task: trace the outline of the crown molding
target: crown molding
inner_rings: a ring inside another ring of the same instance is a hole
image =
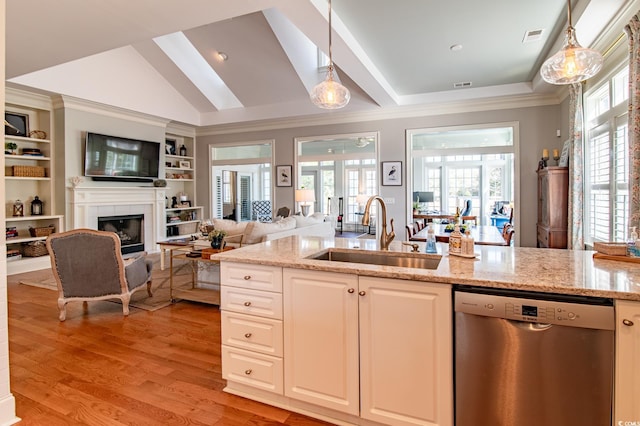
[[[190,137],[196,137],[196,126],[175,122],[171,122],[167,124],[166,133],[172,134],[177,136]]]
[[[52,100],[50,96],[7,86],[5,89],[5,104],[13,104],[25,107],[46,110],[51,110],[53,105]]]
[[[475,112],[544,106],[560,104],[564,98],[562,89],[551,93],[519,95],[473,100],[456,101],[415,106],[389,107],[382,108],[372,111],[367,111],[343,113],[319,114],[313,116],[297,117],[259,121],[197,127],[196,132],[197,136],[204,136],[272,130],[301,127],[325,125],[347,124],[351,123],[406,118],[468,113]]]
[[[64,95],[53,96],[53,108],[58,109],[63,108],[98,114],[114,118],[141,123],[147,125],[162,127],[166,127],[171,120],[166,119],[151,115],[122,108],[107,105],[96,102],[86,100]]]

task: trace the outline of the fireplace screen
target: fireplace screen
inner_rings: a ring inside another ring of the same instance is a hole
[[[122,254],[144,251],[144,215],[126,215],[122,216],[98,217],[98,230],[112,232],[116,233],[119,237],[121,242],[121,248]]]

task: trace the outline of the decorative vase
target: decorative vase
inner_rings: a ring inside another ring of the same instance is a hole
[[[223,238],[215,238],[211,240],[211,247],[214,249],[221,249],[222,247]]]

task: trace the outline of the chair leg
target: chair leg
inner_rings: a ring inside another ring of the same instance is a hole
[[[152,286],[152,282],[150,279],[147,283],[147,288],[148,296],[151,297],[153,296],[151,288]]]
[[[122,302],[123,308],[123,314],[124,316],[128,316],[129,314],[129,308],[130,296],[129,294],[125,294],[120,297]]]
[[[65,321],[66,317],[66,303],[67,303],[64,299],[60,298],[58,300],[59,316],[59,320],[61,321]]]

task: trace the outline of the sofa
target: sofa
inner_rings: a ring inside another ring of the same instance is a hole
[[[325,216],[321,213],[315,213],[307,217],[299,215],[294,215],[272,222],[264,222],[254,221],[238,222],[226,219],[211,219],[205,222],[211,223],[206,227],[225,231],[226,235],[224,239],[225,245],[236,248],[295,235],[307,236],[330,237],[334,236],[335,232],[331,222],[325,222]]]

